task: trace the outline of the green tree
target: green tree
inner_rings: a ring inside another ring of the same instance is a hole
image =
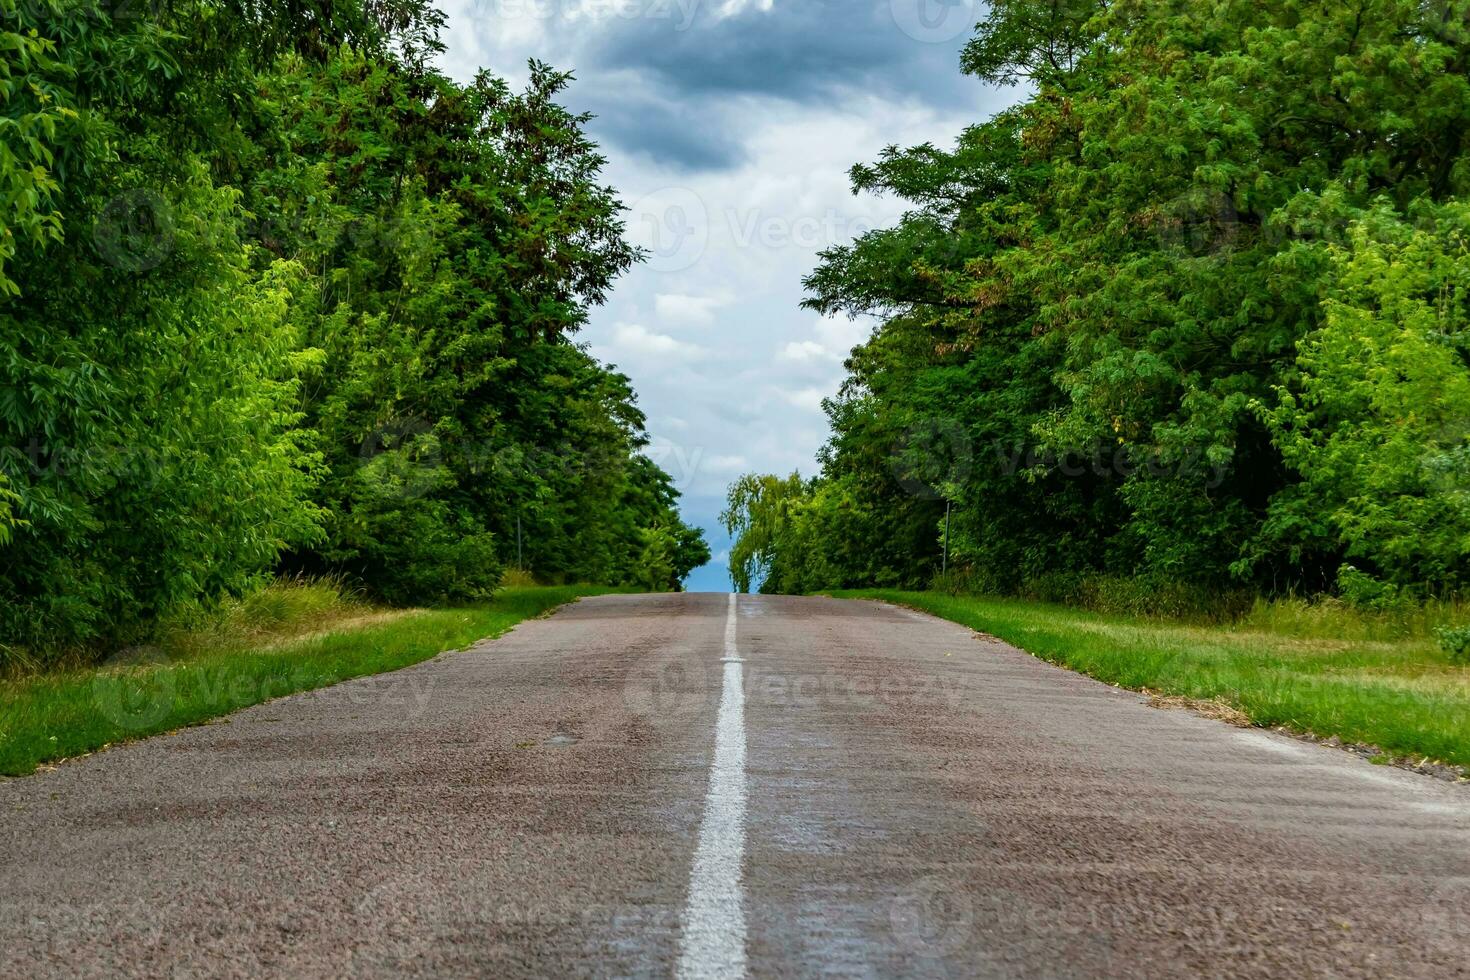
[[[1332,249],[1333,287],[1321,326],[1300,342],[1296,372],[1279,388],[1277,401],[1262,410],[1287,463],[1302,479],[1275,499],[1261,536],[1270,543],[1279,538],[1293,546],[1320,541],[1319,549],[1334,549],[1393,584],[1448,591],[1464,588],[1470,571],[1470,209],[1461,203],[1421,208],[1410,223],[1385,201],[1353,226],[1347,242]]]
[[[34,62],[33,98],[70,84],[79,92],[69,126],[47,148],[47,227],[61,233],[15,239],[6,274],[18,287],[0,308],[0,468],[11,482],[20,521],[0,569],[0,642],[45,649],[124,640],[150,620],[216,594],[249,588],[270,570],[280,549],[316,535],[319,513],[306,497],[315,460],[299,423],[297,374],[311,359],[290,306],[303,276],[291,262],[254,263],[242,226],[238,193],[214,179],[215,139],[228,144],[228,118],[203,97],[239,80],[243,65],[229,56],[208,64],[177,25],[200,10],[179,4],[166,19],[113,20],[95,4],[32,4],[17,11],[22,31],[57,40],[51,60]],[[163,103],[183,107],[168,118],[156,110]]]
[[[62,217],[55,205],[60,187],[55,174],[56,148],[77,118],[67,86],[71,73],[57,55],[55,40],[37,33],[36,25],[21,19],[18,0],[0,0],[0,13],[8,25],[21,29],[0,29],[0,101],[5,125],[0,130],[0,295],[16,295],[21,287],[7,275],[6,266],[23,242],[35,248],[63,239]]]
[[[805,498],[807,489],[799,475],[795,473],[784,479],[773,476],[745,475],[729,487],[727,505],[720,518],[726,530],[735,538],[730,554],[729,569],[737,592],[750,592],[753,586],[760,586],[779,568],[777,563],[784,557],[793,557],[792,550],[787,547],[790,533],[792,508]]]

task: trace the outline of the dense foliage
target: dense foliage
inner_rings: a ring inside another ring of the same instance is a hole
[[[419,0],[261,4],[232,0],[107,5],[77,0],[0,0],[0,479],[0,648],[13,656],[127,641],[163,617],[247,591],[278,571],[343,572],[391,602],[484,598],[515,562],[545,578],[671,588],[708,556],[701,537],[678,519],[670,479],[641,455],[645,426],[627,379],[595,362],[572,339],[615,278],[639,257],[625,241],[616,194],[597,182],[603,159],[556,97],[570,79],[538,64],[522,94],[487,74],[461,85],[433,68],[443,16]]]
[[[827,405],[834,432],[815,481],[746,479],[732,489],[727,524],[741,536],[731,556],[736,577],[778,592],[861,585],[923,586],[938,570],[948,509],[951,564],[981,588],[1062,593],[1098,576],[1273,592],[1347,589],[1361,596],[1458,592],[1470,577],[1470,215],[1470,6],[1463,0],[1221,2],[997,0],[965,53],[964,69],[986,82],[1028,86],[1019,105],[965,131],[954,148],[893,148],[853,173],[855,190],[899,195],[911,206],[902,222],[830,251],[807,282],[810,307],[829,315],[876,316],[874,337],[852,353],[843,391]]]

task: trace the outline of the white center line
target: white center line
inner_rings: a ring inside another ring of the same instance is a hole
[[[730,594],[725,633],[723,685],[715,732],[715,751],[697,847],[690,873],[690,885],[683,921],[679,978],[743,978],[746,974],[746,931],[741,880],[745,832],[746,793],[743,668],[736,641],[737,595]]]

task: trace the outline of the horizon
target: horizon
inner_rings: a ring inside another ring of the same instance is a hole
[[[703,529],[714,557],[686,580],[689,591],[729,591],[728,538],[718,520],[728,483],[745,472],[814,474],[816,453],[830,433],[820,401],[837,393],[848,351],[868,336],[872,325],[801,310],[802,278],[817,265],[818,252],[899,220],[903,202],[850,192],[848,169],[875,159],[886,145],[952,144],[964,128],[1025,97],[1025,88],[1001,89],[960,74],[959,52],[984,14],[978,0],[872,0],[860,5],[643,0],[615,3],[478,2],[449,4],[444,70],[463,81],[481,67],[518,84],[531,57],[577,76],[564,101],[573,109],[596,114],[586,127],[608,161],[602,177],[628,205],[628,235],[651,254],[621,278],[578,338],[598,359],[629,375],[648,419],[649,455],[675,478],[684,520]]]

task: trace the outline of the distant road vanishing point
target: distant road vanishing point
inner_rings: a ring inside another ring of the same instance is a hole
[[[887,605],[829,599],[685,594],[588,598],[496,640],[391,674],[260,705],[208,725],[106,751],[34,776],[0,782],[0,975],[11,977],[669,976],[1434,977],[1470,975],[1470,798],[1466,789],[1274,734],[1233,728],[1186,712],[1169,711],[951,624]]]

